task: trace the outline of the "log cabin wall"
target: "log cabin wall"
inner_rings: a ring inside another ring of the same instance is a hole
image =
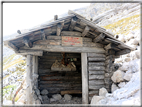
[[[89,85],[89,103],[94,95],[99,95],[99,89],[103,87],[105,87],[104,77],[105,73],[105,59],[106,55],[104,54],[88,53],[87,58],[88,56],[88,71],[89,81],[88,79]]]
[[[51,67],[55,60],[61,61],[62,59],[63,58],[61,53],[53,52],[45,53],[44,51],[43,56],[39,56],[38,59],[39,66],[38,67],[38,72],[39,76],[38,81],[39,90],[47,89],[49,92],[49,97],[54,94],[56,94],[58,93],[62,95],[66,93],[74,92],[78,92],[81,96],[82,89],[81,72],[81,54],[79,53],[65,53],[65,62],[66,62],[68,58],[77,58],[77,61],[73,61],[76,66],[77,70],[75,71],[51,71]]]

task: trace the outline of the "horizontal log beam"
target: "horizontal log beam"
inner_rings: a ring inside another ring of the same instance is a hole
[[[102,79],[104,79],[104,75],[89,75],[89,80]]]
[[[92,86],[94,85],[105,84],[104,80],[89,80],[89,85],[93,85]]]
[[[88,65],[91,66],[105,66],[105,63],[103,62],[89,62]]]
[[[33,47],[32,48],[24,47],[19,48],[22,49],[28,49],[37,50],[41,50],[53,52],[80,52],[78,53],[83,52],[88,52],[101,53],[105,53],[105,50],[103,48],[89,47],[69,47],[55,46],[41,45],[33,45]],[[101,60],[103,60],[102,58]]]
[[[89,53],[88,52],[88,57],[96,57],[99,58],[97,57],[105,58],[105,55],[103,54]]]
[[[43,45],[58,45],[56,46],[61,45],[61,40],[39,40],[37,41],[36,41],[32,44]]]
[[[89,85],[89,89],[99,89],[105,87],[105,85],[100,85],[96,86],[98,85],[92,86]]]
[[[89,56],[88,61],[105,61],[105,58],[90,58]]]
[[[19,52],[15,54],[25,55],[29,55],[30,53],[30,55],[41,56],[43,55],[43,51],[31,50],[19,50]]]
[[[89,75],[104,75],[105,73],[105,71],[89,71]]]

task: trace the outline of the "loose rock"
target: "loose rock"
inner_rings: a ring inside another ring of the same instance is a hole
[[[44,95],[48,94],[48,91],[45,89],[44,88],[41,92],[42,95]]]
[[[118,70],[114,72],[112,77],[111,78],[114,83],[120,83],[120,82],[124,81],[124,77],[123,79],[124,75],[124,72],[120,70]]]
[[[105,88],[101,88],[100,90],[99,88],[99,96],[105,96],[108,92]]]
[[[56,101],[54,98],[50,98],[50,103]]]
[[[43,95],[42,98],[43,101],[48,100],[46,99],[50,99],[46,96],[48,95]]]
[[[128,81],[130,81],[130,80],[132,77],[132,72],[127,71],[124,76],[124,79]]]
[[[125,82],[121,82],[117,85],[121,88],[124,87],[126,83]]]
[[[59,94],[55,94],[51,96],[56,100],[59,100],[63,97]]]
[[[93,96],[92,101],[91,99],[91,104],[99,104],[99,101],[105,98],[104,96]]]
[[[64,97],[65,100],[71,100],[72,98],[72,96],[68,94],[65,94]]]
[[[111,90],[112,94],[115,90],[120,89],[116,86],[117,85],[113,83],[111,87]]]

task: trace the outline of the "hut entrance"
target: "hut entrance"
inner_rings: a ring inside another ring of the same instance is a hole
[[[48,90],[48,94],[47,95],[49,99],[50,100],[46,103],[42,102],[45,104],[82,104],[82,87],[81,68],[81,53],[70,53],[52,52],[44,52],[43,55],[38,57],[38,71],[39,77],[38,86],[40,91],[44,90],[44,89]]]

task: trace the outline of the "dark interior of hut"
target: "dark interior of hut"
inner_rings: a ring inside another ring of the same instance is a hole
[[[62,97],[63,99],[65,94],[68,94],[72,96],[72,98],[77,98],[81,99],[82,97],[82,85],[81,68],[81,53],[72,53],[54,52],[45,52],[44,51],[43,56],[39,56],[38,59],[39,63],[38,68],[38,75],[39,73],[38,84],[39,90],[42,91],[43,89],[47,89],[49,93],[48,92],[48,97],[51,98],[52,98],[52,96],[56,94],[60,94]],[[80,99],[80,102],[77,102],[81,104],[82,103]]]

